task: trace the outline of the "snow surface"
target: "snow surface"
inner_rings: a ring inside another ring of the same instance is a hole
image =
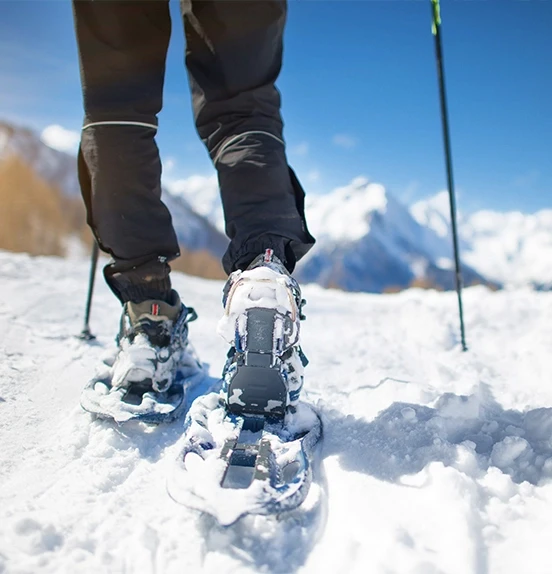
[[[100,281],[96,290],[91,326],[99,339],[90,345],[74,337],[81,329],[88,271],[86,259],[70,261],[0,253],[0,434],[0,573],[110,573],[253,572],[445,574],[543,574],[552,572],[552,353],[552,293],[512,290],[493,293],[482,287],[465,289],[465,305],[469,353],[459,351],[455,294],[411,290],[395,295],[349,294],[306,286],[307,319],[302,328],[303,349],[311,361],[306,371],[306,398],[318,407],[324,422],[323,462],[317,479],[328,494],[324,511],[301,523],[256,517],[224,530],[171,500],[164,485],[176,455],[183,421],[152,428],[139,423],[120,425],[94,420],[78,406],[80,392],[103,355],[113,349],[120,305]],[[214,333],[221,314],[221,284],[175,274],[174,282],[185,303],[196,307],[200,319],[190,326],[192,341],[214,378],[221,372],[228,345]]]

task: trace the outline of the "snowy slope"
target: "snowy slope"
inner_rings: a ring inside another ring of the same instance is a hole
[[[533,214],[526,214],[519,212],[496,212],[488,210],[483,210],[467,216],[459,214],[458,225],[463,260],[486,277],[507,285],[531,285],[552,289],[552,210],[542,210]],[[432,229],[440,236],[450,241],[450,222],[448,196],[446,190],[429,199],[418,202],[412,206],[411,212],[419,223]]]
[[[492,293],[481,287],[467,289],[464,296],[470,352],[459,352],[454,294],[411,290],[395,295],[347,294],[306,287],[307,319],[303,326],[303,346],[311,362],[307,370],[308,399],[317,405],[324,420],[323,468],[317,479],[327,487],[326,514],[301,525],[258,518],[224,531],[170,500],[165,491],[165,476],[177,451],[181,422],[157,429],[137,424],[121,426],[93,420],[78,407],[79,392],[103,354],[112,348],[120,307],[102,283],[98,284],[91,321],[98,340],[91,346],[72,337],[80,331],[88,262],[0,254],[0,571],[11,574],[52,573],[252,573],[265,572],[409,574],[447,573],[544,574],[552,571],[549,536],[552,531],[552,294],[515,290]],[[185,301],[195,306],[201,318],[190,327],[194,344],[215,378],[222,368],[226,346],[215,334],[222,284],[175,274],[175,283]]]

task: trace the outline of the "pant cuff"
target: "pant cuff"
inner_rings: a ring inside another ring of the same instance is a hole
[[[172,296],[171,292],[170,267],[167,262],[156,259],[128,268],[127,262],[113,262],[104,267],[104,276],[110,288],[123,304],[127,302],[140,303],[147,300],[160,300],[170,303]]]

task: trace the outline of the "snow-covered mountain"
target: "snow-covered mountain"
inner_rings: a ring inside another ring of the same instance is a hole
[[[306,210],[309,227],[319,242],[298,266],[297,276],[304,281],[356,291],[380,292],[388,288],[405,288],[416,279],[422,284],[428,284],[447,289],[454,288],[454,276],[452,271],[451,246],[431,229],[416,222],[405,206],[380,184],[370,183],[366,178],[357,178],[348,185],[323,196],[308,197]],[[482,276],[465,265],[464,274],[466,283],[486,282]]]
[[[414,281],[422,285],[432,285],[448,289],[454,286],[447,192],[416,204],[409,210],[381,185],[358,178],[348,185],[323,196],[307,196],[307,221],[318,243],[297,268],[297,277],[304,281],[356,291],[380,292],[386,289],[406,287]],[[535,214],[480,212],[464,217],[458,215],[465,284],[490,281],[500,284],[529,285],[552,289],[552,210],[544,210]],[[224,230],[224,224],[216,176],[194,177],[173,182],[163,191],[163,197],[171,211],[180,243],[191,251],[206,250],[220,258],[228,243]],[[0,160],[14,154],[24,159],[45,180],[60,187],[67,196],[79,197],[75,157],[50,148],[35,133],[0,122]]]
[[[0,121],[0,162],[11,156],[16,156],[22,159],[32,167],[37,175],[49,183],[57,187],[66,195],[72,197],[78,197],[80,194],[76,166],[77,162],[75,157],[45,145],[37,134],[31,130],[19,127]]]
[[[193,207],[183,198],[173,194],[164,187],[162,198],[171,213],[174,227],[180,244],[192,251],[202,250],[206,250],[219,258],[221,258],[228,244],[228,240],[226,236],[213,225],[210,221],[193,209]]]
[[[54,149],[45,144],[37,134],[30,130],[13,126],[4,122],[0,122],[0,162],[13,154],[21,159],[33,168],[35,172],[49,183],[58,187],[69,197],[79,197],[80,193],[76,168],[76,158],[69,154]],[[172,193],[167,189],[163,189],[163,199],[171,211],[176,232],[180,244],[191,251],[206,250],[218,258],[222,255],[228,243],[226,236],[218,230],[208,220],[195,210],[184,197]]]
[[[167,189],[175,196],[184,198],[193,207],[196,212],[204,217],[222,233],[225,231],[225,224],[217,177],[216,174],[209,176],[194,175],[188,178],[176,180],[166,184]]]
[[[89,262],[0,253],[0,572],[7,574],[181,574],[327,574],[549,574],[552,570],[550,535],[552,531],[552,353],[552,294],[470,288],[464,292],[469,353],[459,351],[455,294],[410,289],[394,296],[344,293],[305,285],[309,316],[301,331],[302,347],[309,358],[302,398],[315,405],[325,423],[312,497],[301,515],[247,518],[225,529],[174,502],[166,492],[166,481],[182,446],[183,420],[156,427],[142,423],[117,424],[95,419],[79,407],[80,391],[113,347],[121,307],[103,281],[97,281],[90,324],[97,339],[92,345],[73,336],[81,330]],[[173,273],[174,284],[186,303],[195,307],[200,318],[189,326],[191,341],[212,377],[219,377],[226,358],[227,345],[216,333],[223,283]]]
[[[308,225],[318,242],[308,256],[298,265],[296,276],[301,280],[356,291],[379,292],[387,288],[404,288],[417,279],[422,283],[449,289],[454,287],[450,244],[438,236],[432,229],[418,224],[403,205],[399,202],[381,185],[369,182],[364,178],[356,178],[350,185],[336,189],[333,193],[322,196],[307,196],[306,209]],[[198,212],[205,216],[220,229],[225,229],[216,176],[208,178],[197,176],[175,182],[170,186],[173,193],[186,198]],[[466,283],[486,281],[483,277],[466,266],[465,271]]]
[[[488,278],[506,285],[529,285],[539,288],[552,289],[552,210],[542,210],[533,214],[524,214],[520,212],[507,212],[503,213],[485,210],[466,216],[459,212],[458,227],[463,260]],[[431,198],[414,204],[411,209],[412,214],[419,223],[432,229],[441,237],[450,242],[450,221],[447,191],[444,191]]]

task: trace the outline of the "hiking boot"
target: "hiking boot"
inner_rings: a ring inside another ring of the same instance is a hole
[[[188,344],[188,323],[196,319],[197,315],[193,309],[185,307],[181,302],[178,294],[174,289],[171,293],[171,301],[149,300],[140,303],[128,302],[124,305],[117,342],[119,350],[112,367],[111,384],[112,388],[133,388],[133,391],[162,393],[167,391],[172,384],[180,364],[184,362]]]
[[[231,274],[224,288],[223,304],[225,309],[224,315],[218,325],[218,332],[231,346],[223,373],[223,394],[229,412],[237,414],[253,414],[277,417],[283,417],[287,411],[293,410],[298,401],[303,383],[303,371],[307,361],[299,346],[300,322],[303,318],[301,310],[304,303],[298,283],[291,276],[280,260],[269,249],[254,260],[245,271],[238,270]]]

